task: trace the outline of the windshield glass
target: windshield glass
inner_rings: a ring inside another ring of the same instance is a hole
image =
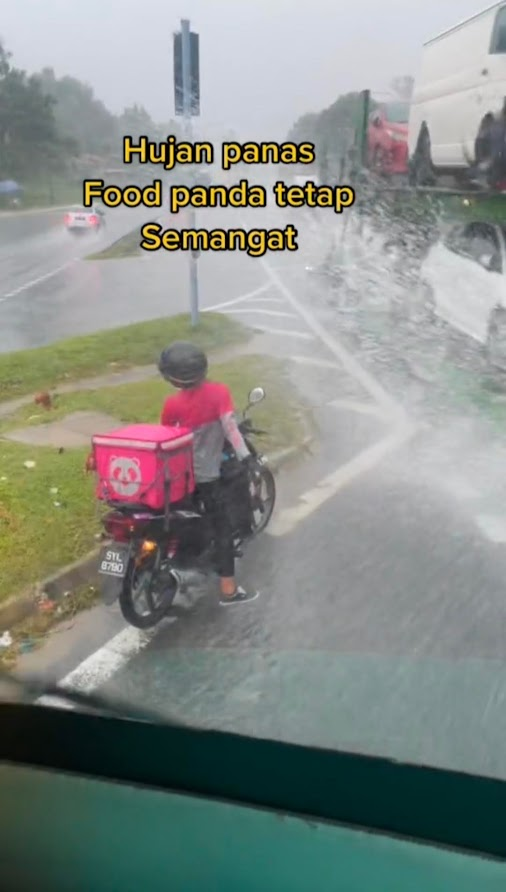
[[[396,102],[397,103],[388,103],[385,107],[385,113],[386,119],[389,123],[400,124],[407,124],[409,119],[409,104]]]
[[[21,677],[63,686],[177,722],[505,777],[504,702],[506,695],[506,397],[506,173],[501,126],[500,71],[490,66],[463,105],[456,86],[462,59],[453,26],[475,13],[476,0],[419,5],[406,20],[396,3],[298,3],[194,1],[178,14],[174,5],[150,0],[143,16],[131,15],[133,4],[4,3],[0,60],[0,665]],[[472,18],[460,31],[470,66],[481,72]],[[388,121],[410,129],[375,125],[375,113],[385,107]],[[440,59],[444,61],[449,91],[439,95]],[[494,10],[487,15],[487,47],[495,35]]]

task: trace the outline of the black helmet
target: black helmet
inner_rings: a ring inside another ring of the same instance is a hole
[[[206,354],[199,348],[190,342],[178,341],[173,343],[163,350],[159,360],[158,367],[163,378],[178,388],[188,389],[196,386],[205,379],[208,368],[208,362]]]

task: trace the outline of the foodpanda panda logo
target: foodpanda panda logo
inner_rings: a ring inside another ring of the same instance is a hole
[[[139,459],[133,458],[112,456],[110,462],[108,475],[111,488],[118,496],[131,497],[137,494],[140,490],[142,482]]]

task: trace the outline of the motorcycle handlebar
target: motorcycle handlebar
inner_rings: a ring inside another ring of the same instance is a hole
[[[239,429],[241,433],[246,435],[250,434],[259,436],[266,435],[268,432],[260,429],[253,428],[251,423],[247,418],[239,424]]]

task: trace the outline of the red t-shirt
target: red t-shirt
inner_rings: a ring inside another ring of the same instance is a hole
[[[199,387],[186,390],[181,390],[166,399],[162,410],[161,423],[165,425],[176,425],[185,426],[194,430],[206,425],[221,422],[222,417],[234,412],[234,407],[231,393],[228,387],[224,384],[205,380]]]
[[[219,478],[223,450],[226,437],[230,439],[239,456],[243,457],[248,451],[234,421],[234,406],[231,392],[225,384],[206,380],[196,388],[181,390],[166,399],[162,410],[161,425],[189,427],[194,432],[194,468],[196,481],[201,483]]]

